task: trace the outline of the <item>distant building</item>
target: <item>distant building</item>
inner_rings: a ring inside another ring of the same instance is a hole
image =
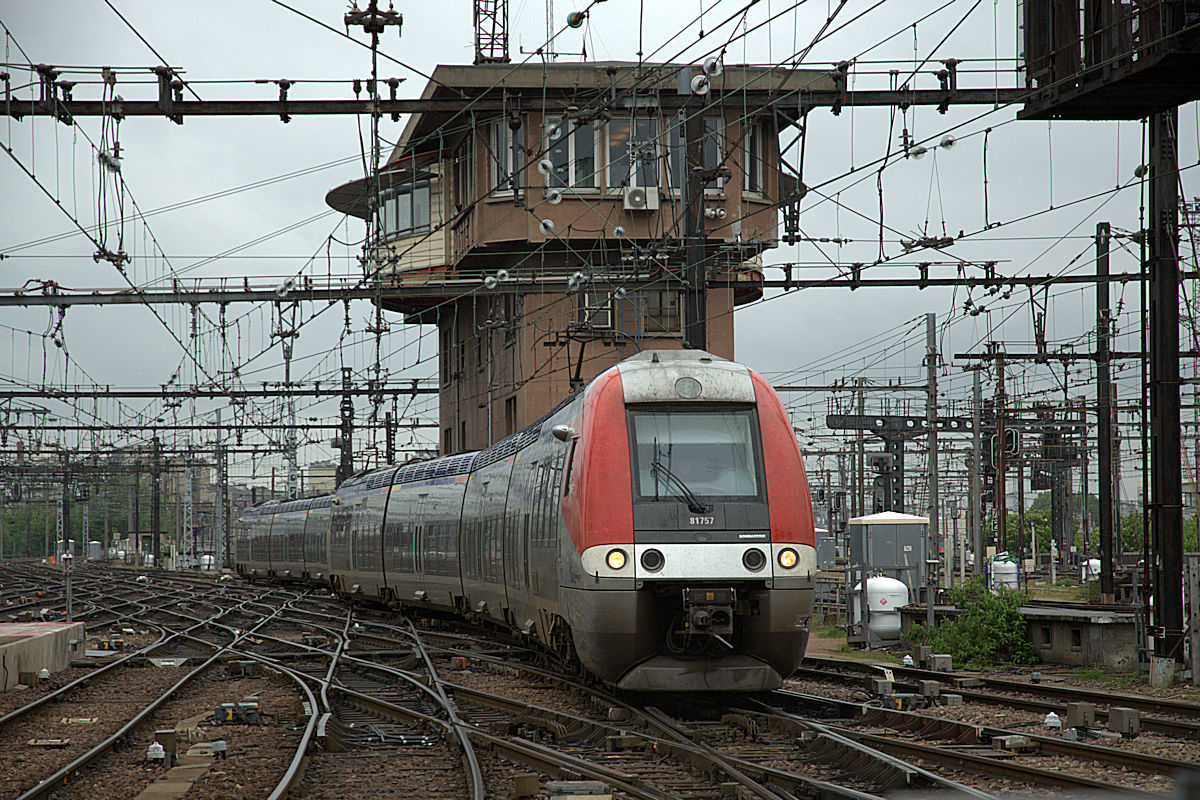
[[[304,495],[309,496],[330,493],[336,489],[336,480],[337,464],[330,462],[325,463],[311,464],[305,469],[304,486]]]

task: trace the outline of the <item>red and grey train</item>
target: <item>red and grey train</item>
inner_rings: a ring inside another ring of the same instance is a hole
[[[609,369],[538,422],[484,450],[362,473],[344,482],[332,496],[253,506],[240,519],[236,549],[236,569],[245,576],[325,583],[342,596],[493,621],[534,638],[563,657],[577,660],[603,681],[628,690],[751,691],[777,687],[797,666],[806,647],[816,567],[813,520],[807,480],[789,419],[772,387],[755,371],[701,351],[645,351]]]

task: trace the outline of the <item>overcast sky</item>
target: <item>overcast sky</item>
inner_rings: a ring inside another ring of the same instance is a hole
[[[1002,275],[1090,270],[1094,224],[1105,219],[1122,231],[1138,230],[1141,123],[1055,123],[1015,121],[1016,108],[975,107],[936,109],[815,111],[810,115],[804,180],[813,188],[801,217],[806,236],[849,239],[767,252],[767,265],[871,263],[878,255],[879,185],[883,193],[886,255],[897,256],[900,238],[952,235],[953,247],[896,261],[996,261]],[[187,118],[182,126],[160,118],[128,118],[118,128],[127,199],[124,249],[134,257],[127,276],[139,286],[218,277],[268,286],[295,275],[355,275],[363,224],[335,213],[323,203],[326,190],[362,175],[361,149],[370,125],[351,117],[233,118]],[[857,57],[853,88],[887,88],[891,68],[906,78],[918,61],[917,88],[935,88],[940,59],[966,58],[960,88],[1016,87],[1014,2],[848,3],[760,1],[747,10],[736,2],[610,0],[594,6],[586,26],[559,35],[557,50],[603,59],[691,60],[726,45],[725,62],[788,63],[809,44],[835,10],[831,31],[804,58],[814,68]],[[204,99],[275,98],[277,87],[251,81],[290,78],[292,98],[351,98],[350,80],[370,73],[368,50],[269,0],[189,4],[112,0],[115,7],[162,59],[104,2],[74,3],[68,9],[18,1],[0,4],[0,19],[7,29],[5,57],[16,97],[30,97],[28,62],[87,68],[69,73],[78,99],[98,99],[100,65],[116,69],[118,93],[127,99],[153,99],[155,91],[148,67],[167,61],[182,71],[191,89]],[[1002,338],[1014,352],[1033,349],[1030,293],[1020,288],[1007,297],[963,290],[857,290],[822,288],[768,298],[736,312],[738,360],[789,384],[848,378],[923,380],[924,313],[937,313],[947,402],[964,400],[971,380],[952,356]],[[48,119],[0,120],[0,138],[41,187],[8,156],[0,156],[0,286],[4,292],[47,279],[77,290],[127,288],[115,267],[92,259],[95,248],[75,227],[96,225],[102,181],[92,147],[107,141],[99,119],[83,119],[74,128]],[[45,309],[5,309],[0,316],[0,382],[17,387],[95,383],[120,387],[191,384],[198,375],[177,340],[190,345],[189,309],[122,307],[71,307],[61,323]],[[437,63],[469,63],[473,55],[470,2],[396,4],[405,19],[402,34],[386,33],[380,67],[381,77],[403,77],[400,97],[417,97]],[[237,367],[246,384],[282,379],[273,309],[231,305],[222,320],[216,307],[202,307],[199,342],[190,347],[212,375]],[[343,365],[365,376],[374,358],[370,304],[357,301],[345,309],[300,306],[293,377],[335,382]],[[392,378],[436,375],[436,336],[389,314],[382,366]],[[1094,294],[1074,284],[1049,288],[1046,333],[1051,344],[1089,349]],[[151,419],[187,421],[191,410],[136,400],[122,403],[31,401],[63,417],[144,425]],[[545,4],[512,1],[512,60],[523,60],[546,39]],[[1185,197],[1198,196],[1197,105],[1180,109],[1180,160]],[[1032,399],[1062,392],[1061,371],[1023,364],[1014,369],[1009,392]],[[1137,349],[1137,287],[1113,287],[1125,350]],[[805,444],[826,413],[824,394],[789,396]],[[344,3],[308,1],[289,5],[341,31]],[[313,431],[300,461],[331,459],[330,432]],[[1124,239],[1114,242],[1113,271],[1135,270],[1137,246]],[[397,408],[409,421],[436,422],[432,397]],[[920,160],[894,157],[904,130],[932,150]],[[335,421],[337,404],[301,401],[300,417]],[[262,478],[279,459],[241,459],[235,472]],[[1087,366],[1071,374],[1070,395],[1089,393]],[[1137,396],[1136,369],[1122,371],[1122,397]],[[555,2],[556,29],[583,2]],[[914,267],[878,266],[867,275],[915,275]],[[383,120],[381,135],[393,142],[404,124]],[[835,275],[828,267],[798,270],[799,278]],[[261,406],[251,419],[278,417],[278,410]],[[434,430],[424,430],[412,444],[435,441]],[[222,404],[199,403],[196,413],[207,415]],[[893,159],[877,173],[889,143]],[[105,242],[115,250],[115,224]]]

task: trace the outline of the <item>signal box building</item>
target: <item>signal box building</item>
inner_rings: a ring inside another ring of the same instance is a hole
[[[786,97],[795,112],[806,88],[830,89],[828,73],[732,67],[600,63],[438,66],[421,95],[429,109],[412,115],[382,174],[336,187],[325,198],[333,208],[368,220],[374,247],[366,267],[384,308],[403,313],[408,323],[437,324],[440,371],[440,450],[448,454],[484,447],[538,419],[588,379],[639,350],[680,348],[683,341],[682,302],[689,256],[683,212],[689,169],[703,175],[703,229],[698,238],[707,281],[707,341],[693,344],[723,357],[734,358],[733,308],[762,296],[762,253],[777,245],[780,191],[779,128],[789,122],[748,95]],[[702,115],[701,144],[686,148],[688,117]]]

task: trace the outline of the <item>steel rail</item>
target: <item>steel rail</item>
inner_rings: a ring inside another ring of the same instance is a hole
[[[1123,694],[1114,694],[1074,689],[1070,687],[1045,687],[1044,685],[922,670],[885,665],[895,673],[921,677],[945,682],[954,678],[967,678],[1000,685],[1007,683],[1013,687],[1004,690],[1035,694],[1045,694],[1103,705],[1121,706],[1132,700],[1135,704],[1128,707],[1143,709],[1161,710],[1155,699]],[[1038,712],[1063,711],[1061,702],[993,693],[964,687],[955,687],[954,692],[963,696],[965,700]],[[1141,730],[1200,740],[1200,723],[1143,715],[1139,717]],[[826,669],[814,669],[801,666],[792,674],[819,679],[852,680],[851,676]],[[828,659],[810,659],[816,663],[848,667],[864,674],[877,673],[878,668]],[[1177,713],[1191,713],[1200,716],[1200,705],[1164,699],[1163,706],[1169,710],[1180,709]],[[1106,721],[1109,716],[1108,709],[1097,707],[1094,712],[1098,721]],[[906,688],[915,689],[915,685],[907,684]]]
[[[953,672],[942,672],[888,664],[884,666],[896,673],[917,678],[938,680],[944,682],[957,678],[978,680],[983,686],[1019,692],[1055,696],[1076,701],[1084,701],[1108,705],[1117,705],[1143,710],[1160,712],[1167,709],[1200,718],[1200,703],[1164,698],[1158,698],[1073,687],[1060,686]],[[840,668],[847,667],[862,672],[878,671],[876,667],[820,657],[806,657],[803,661]]]
[[[124,738],[188,683],[212,667],[230,646],[218,647],[217,652],[182,678],[156,699],[146,706],[113,734],[30,789],[18,796],[15,800],[39,800],[63,785],[72,775],[101,757],[114,747],[117,742]],[[270,618],[266,618],[259,624],[265,624]]]
[[[283,800],[303,775],[303,761],[314,733],[319,716],[317,700],[306,683],[312,676],[277,663],[250,650],[243,650],[236,645],[238,641],[249,636],[253,631],[257,636],[257,628],[270,623],[293,603],[303,599],[304,595],[287,601],[272,614],[264,616],[263,620],[250,631],[241,636],[236,628],[211,620],[198,623],[224,628],[235,637],[228,645],[221,646],[212,659],[219,658],[228,651],[260,662],[291,678],[304,693],[308,701],[309,714],[305,729],[285,772],[267,800]],[[215,619],[248,606],[262,604],[246,599],[233,608],[223,610]],[[181,635],[212,647],[217,646],[199,637],[191,636],[185,631]],[[195,619],[188,615],[172,612],[189,619]],[[335,654],[331,662],[331,671],[336,660]],[[332,655],[326,651],[320,651],[327,656]]]
[[[804,796],[837,800],[869,800],[873,795],[765,765],[725,753],[695,740],[661,713],[651,713],[593,686],[549,670],[491,655],[451,648],[428,648],[452,655],[493,663],[549,679],[586,693],[615,707],[623,709],[650,729],[656,735],[634,734],[653,742],[656,747],[672,749],[676,758],[701,763],[709,769],[718,769],[756,796],[777,800],[778,796],[768,788],[768,784],[790,791],[802,786]],[[612,735],[630,731],[566,713],[470,688],[451,682],[446,682],[455,695],[462,695],[495,709],[517,714],[533,709],[542,714]],[[432,635],[489,642],[475,637],[440,632]],[[404,632],[389,625],[373,622],[368,624]],[[404,672],[387,667],[389,671]],[[364,636],[360,630],[355,635]],[[375,663],[370,666],[383,668]],[[368,633],[370,637],[381,638]]]
[[[436,669],[423,641],[409,620],[409,635],[414,642],[418,652],[425,665],[432,687],[436,691],[441,703],[446,710],[456,738],[462,744],[462,756],[469,780],[472,800],[485,800],[486,789],[481,769],[476,752],[467,734],[469,726],[459,717],[457,707],[445,690],[444,684]]]
[[[898,739],[875,735],[842,728],[831,728],[839,734],[885,751],[899,752],[908,757],[923,759],[946,766],[973,772],[990,774],[1009,779],[1015,778],[1044,786],[1054,786],[1069,789],[1086,789],[1110,792],[1117,788],[1124,797],[1162,797],[1161,793],[1151,792],[1130,787],[1115,787],[1112,783],[1030,766],[1011,761]]]
[[[923,739],[936,738],[950,741],[959,745],[992,742],[996,737],[1011,735],[1019,731],[970,723],[909,711],[885,708],[867,703],[856,703],[845,701],[828,701],[836,704],[839,711],[863,725],[889,727],[901,732],[914,734]],[[1019,734],[1038,744],[1039,751],[1057,753],[1081,760],[1100,762],[1149,774],[1167,774],[1184,768],[1200,772],[1200,762],[1185,761],[1079,741],[1071,741],[1021,730]],[[829,699],[785,690],[777,690],[768,695],[788,705],[796,703],[815,706]]]
[[[760,797],[775,800],[778,796],[768,785],[790,791],[800,791],[804,796],[832,800],[879,800],[876,796],[726,754],[694,740],[669,723],[596,688],[551,671],[491,655],[451,648],[439,648],[426,646],[426,650],[496,663],[550,679],[587,692],[615,706],[625,709],[656,733],[652,735],[636,734],[652,743],[659,752],[670,751],[675,758],[720,771]],[[442,684],[454,695],[469,698],[475,703],[516,715],[531,711],[562,723],[578,725],[605,735],[628,734],[629,730],[471,688],[443,680]],[[347,653],[344,661],[399,678],[443,707],[442,696],[407,670],[369,660],[356,654]],[[390,638],[362,629],[346,630],[347,635],[395,643],[397,639],[415,641],[410,632],[397,626],[373,620],[363,620],[358,625],[383,629],[394,634]],[[279,642],[303,651],[297,656],[314,655],[329,656],[329,651],[259,633],[260,638]],[[422,632],[429,636],[492,643],[490,639],[440,632]],[[331,620],[334,616],[317,610],[290,607],[289,611]],[[338,635],[326,625],[295,619],[288,621]],[[408,719],[447,725],[443,721],[412,711]],[[363,692],[337,684],[332,689],[360,699]],[[521,749],[523,762],[536,767],[539,756]],[[519,649],[512,654],[535,654],[539,651]],[[463,722],[467,734],[474,736],[476,730]],[[280,659],[284,654],[272,654],[270,660]]]
[[[810,732],[825,740],[854,753],[866,756],[901,772],[917,776],[934,786],[978,800],[994,800],[994,795],[946,778],[924,768],[900,759],[887,752],[887,748],[856,740],[858,736],[848,735],[848,729],[836,728],[758,703],[769,711],[765,715],[768,724],[784,728],[791,732]]]

